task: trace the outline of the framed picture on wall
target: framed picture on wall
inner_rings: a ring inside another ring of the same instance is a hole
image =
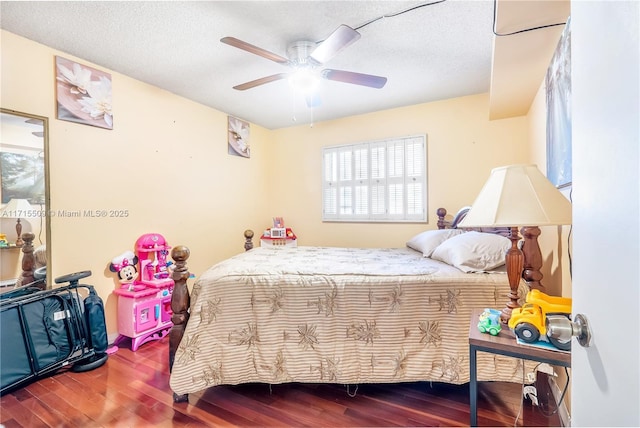
[[[250,124],[247,122],[231,116],[228,116],[228,153],[232,155],[250,158]]]
[[[546,91],[547,121],[546,137],[547,153],[547,178],[558,188],[570,186],[572,182],[572,152],[571,148],[572,140],[571,109],[571,85],[570,22],[568,21],[556,49],[547,72],[545,81]]]
[[[112,91],[111,74],[56,56],[56,87],[57,109],[57,119],[79,123],[113,130]]]

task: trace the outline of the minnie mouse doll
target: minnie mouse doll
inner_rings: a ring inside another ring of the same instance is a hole
[[[109,266],[110,272],[117,272],[119,281],[122,285],[122,288],[128,287],[129,291],[134,291],[134,282],[139,276],[137,267],[138,257],[131,251],[127,251],[113,259]]]

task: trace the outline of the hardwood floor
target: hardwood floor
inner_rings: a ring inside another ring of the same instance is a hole
[[[125,346],[110,356],[106,364],[95,370],[83,373],[64,371],[30,384],[0,398],[0,423],[5,427],[199,427],[203,426],[276,427],[317,427],[469,426],[468,384],[458,385],[419,383],[351,386],[348,391],[344,385],[309,384],[266,385],[262,384],[216,387],[190,396],[189,403],[174,403],[168,384],[168,337],[159,341],[144,344],[135,353]],[[521,385],[504,383],[481,383],[479,387],[478,422],[480,426],[513,426],[520,409]],[[526,399],[522,404],[518,426],[556,426],[560,423],[555,415],[549,419]]]

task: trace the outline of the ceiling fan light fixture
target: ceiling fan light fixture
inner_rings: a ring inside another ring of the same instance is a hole
[[[310,63],[311,56],[310,58],[311,53],[315,50],[316,46],[316,42],[306,41],[298,41],[289,45],[287,49],[287,55],[290,63],[294,66],[305,66]]]
[[[295,71],[289,75],[288,81],[292,88],[298,92],[305,94],[309,94],[314,92],[318,87],[320,83],[321,77],[311,68],[300,68]]]
[[[385,86],[387,79],[386,77],[341,70],[324,69],[321,74],[316,68],[321,66],[361,37],[357,31],[345,25],[341,25],[325,39],[319,42],[304,40],[293,42],[287,47],[287,59],[281,56],[233,37],[222,37],[221,42],[293,69],[292,73],[280,73],[257,79],[234,86],[233,88],[241,91],[279,80],[287,78],[291,87],[297,92],[303,94],[308,99],[312,98],[322,79],[375,88],[379,89]],[[307,104],[317,105],[317,101],[312,103],[307,102]]]

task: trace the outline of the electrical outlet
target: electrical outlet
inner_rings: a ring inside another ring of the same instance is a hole
[[[530,384],[535,382],[536,380],[536,374],[532,372],[528,372],[526,376],[527,376],[527,383],[529,383]]]
[[[523,390],[523,394],[524,398],[529,398],[535,406],[538,406],[537,391],[535,387],[535,386],[530,385],[526,385]]]

